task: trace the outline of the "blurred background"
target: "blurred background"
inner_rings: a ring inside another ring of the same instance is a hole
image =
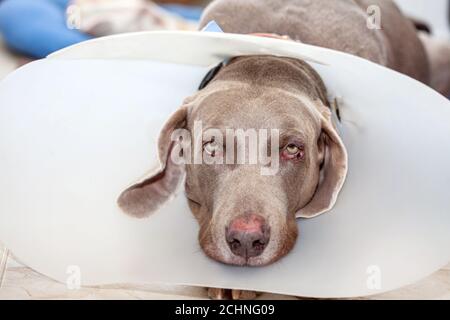
[[[76,43],[97,37],[120,33],[150,30],[196,30],[204,7],[212,0],[59,0],[0,0],[0,79],[5,75],[19,66],[32,60],[42,58],[55,51]],[[395,0],[406,14],[418,21],[423,22],[424,28],[428,29],[433,35],[450,41],[450,0]]]
[[[120,33],[151,30],[196,30],[203,8],[208,4],[209,0],[159,0],[155,1],[145,0],[0,0],[0,79],[16,68],[32,60],[42,58],[55,51],[74,44],[97,37]]]
[[[53,0],[0,0],[0,37],[3,44],[2,51],[6,48],[12,53],[25,58],[42,58],[55,51],[70,45],[95,37],[127,32],[150,30],[195,30],[203,9],[211,0]],[[436,36],[445,37],[450,40],[450,9],[449,0],[396,0],[406,14],[424,22]]]

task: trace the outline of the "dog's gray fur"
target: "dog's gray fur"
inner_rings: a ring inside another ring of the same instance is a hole
[[[129,188],[119,197],[119,204],[127,213],[140,217],[146,216],[170,197],[182,175],[183,169],[173,164],[169,156],[174,145],[170,140],[171,133],[179,127],[192,131],[194,121],[201,120],[204,125],[220,129],[229,128],[278,128],[287,140],[301,140],[305,147],[306,157],[300,162],[285,161],[280,164],[280,173],[271,177],[261,177],[258,165],[186,165],[186,194],[192,211],[200,225],[199,241],[205,253],[216,260],[231,264],[259,266],[273,262],[290,252],[298,234],[295,216],[312,217],[331,208],[344,181],[347,168],[346,151],[332,124],[326,89],[318,74],[306,63],[298,60],[268,56],[237,57],[223,68],[207,87],[186,100],[182,106],[169,120],[162,130],[159,143],[161,170],[144,181]],[[433,83],[432,71],[449,62],[445,58],[438,62],[429,59],[429,54],[437,51],[424,47],[412,23],[403,15],[391,0],[216,0],[206,9],[200,27],[214,19],[227,32],[248,34],[255,33],[270,33],[289,36],[293,40],[354,54],[403,73],[427,84]],[[240,215],[256,212],[266,220],[271,230],[270,242],[260,256],[247,259],[236,256],[231,252],[225,240],[225,229],[232,219]],[[368,29],[366,8],[370,5],[377,5],[381,10],[381,29]],[[224,293],[219,290],[215,297]]]

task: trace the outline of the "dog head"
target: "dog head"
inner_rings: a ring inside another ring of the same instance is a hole
[[[147,179],[125,190],[119,198],[119,205],[126,212],[134,216],[143,217],[153,212],[171,196],[186,172],[185,188],[190,207],[200,225],[199,242],[205,253],[213,259],[229,264],[256,266],[266,265],[279,259],[293,249],[298,233],[295,217],[313,217],[330,209],[333,205],[345,179],[347,168],[347,156],[345,148],[331,122],[331,114],[326,97],[326,90],[318,74],[304,62],[293,59],[264,56],[236,57],[203,89],[193,96],[186,99],[184,103],[171,117],[161,131],[158,146],[161,169]]]

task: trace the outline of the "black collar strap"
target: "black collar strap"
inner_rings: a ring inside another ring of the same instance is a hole
[[[220,63],[209,71],[208,72],[203,79],[200,84],[198,90],[201,90],[205,88],[214,78],[218,73],[227,63],[227,61],[225,61]]]

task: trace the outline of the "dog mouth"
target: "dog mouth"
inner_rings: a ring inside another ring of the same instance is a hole
[[[268,265],[272,263],[272,261],[265,261],[260,257],[244,257],[235,255],[231,253],[224,255],[221,253],[222,249],[215,247],[211,246],[203,249],[204,253],[210,258],[215,261],[226,265],[241,267],[262,267]]]
[[[282,258],[286,254],[282,254],[282,253],[271,256],[263,257],[265,256],[251,257],[243,257],[232,254],[222,255],[220,249],[216,248],[212,248],[206,249],[204,248],[203,250],[208,257],[218,262],[228,265],[232,266],[245,267],[262,267],[270,265],[276,262]]]

